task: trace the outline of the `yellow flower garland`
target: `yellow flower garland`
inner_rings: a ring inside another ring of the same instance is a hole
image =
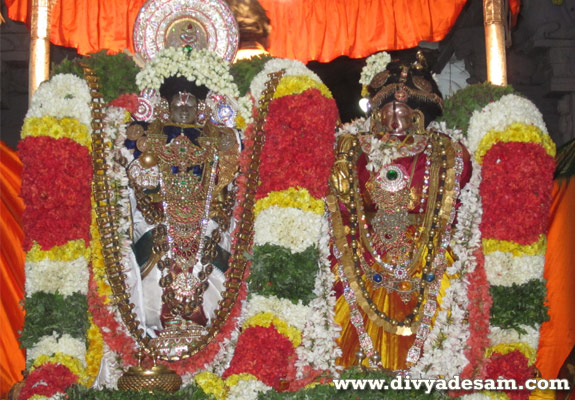
[[[61,364],[65,366],[73,373],[79,378],[79,383],[85,386],[89,385],[90,378],[86,374],[86,370],[83,366],[81,361],[78,358],[58,352],[50,356],[45,354],[41,355],[34,360],[31,370],[32,371],[36,368],[41,366],[47,363],[51,363],[55,364],[57,363]]]
[[[533,256],[543,254],[545,253],[547,241],[545,235],[541,234],[538,240],[528,245],[521,245],[516,242],[492,239],[482,239],[483,250],[485,255],[491,254],[496,251],[507,252],[512,253],[515,257],[524,256]]]
[[[93,278],[96,282],[98,289],[98,294],[105,297],[104,303],[108,304],[112,295],[112,291],[110,286],[107,281],[105,265],[102,253],[101,239],[96,222],[96,218],[95,211],[92,211],[92,217],[91,234],[92,240],[91,244],[92,248],[92,264]],[[95,210],[95,204],[92,199],[92,210]]]
[[[486,359],[495,353],[499,353],[503,355],[510,353],[518,349],[528,360],[528,364],[531,365],[535,363],[537,355],[537,351],[527,344],[522,342],[517,342],[513,343],[502,343],[495,346],[490,347],[485,351],[485,355]]]
[[[86,357],[86,361],[87,365],[86,372],[88,379],[88,384],[90,387],[99,373],[101,358],[102,360],[104,349],[104,343],[102,335],[98,326],[94,324],[92,317],[89,315],[90,327],[87,332],[88,346]]]
[[[277,331],[288,338],[295,349],[301,344],[302,339],[302,335],[301,331],[282,320],[276,317],[270,312],[266,312],[264,313],[260,313],[250,318],[243,323],[243,328],[244,330],[250,327],[260,326],[268,328],[272,323]]]
[[[234,374],[229,376],[225,381],[225,385],[226,385],[228,389],[236,385],[241,381],[245,381],[256,380],[258,379],[253,375],[249,373],[242,373],[238,374]]]
[[[91,139],[90,132],[87,126],[72,118],[66,118],[60,119],[50,116],[42,117],[30,117],[25,120],[22,128],[21,137],[24,138],[30,136],[34,137],[47,136],[57,139],[64,138],[68,138],[78,143],[91,149]]]
[[[532,125],[528,125],[516,122],[511,124],[503,131],[489,130],[481,140],[475,153],[476,161],[481,164],[484,156],[493,145],[499,142],[520,142],[540,144],[551,157],[554,157],[556,153],[556,147],[550,136],[537,127]]]
[[[26,253],[26,260],[30,262],[39,262],[47,258],[54,261],[72,261],[80,257],[90,259],[90,254],[91,252],[90,247],[86,247],[83,239],[70,241],[63,245],[53,247],[49,250],[43,250],[39,244],[35,242],[30,250]]]
[[[267,196],[257,201],[254,209],[255,217],[262,211],[272,206],[297,208],[303,211],[309,211],[322,216],[324,212],[324,200],[314,198],[305,188],[299,188],[291,187],[286,190],[270,192]]]
[[[308,76],[302,75],[290,76],[283,77],[277,87],[273,97],[275,99],[285,96],[302,93],[306,90],[314,88],[320,90],[323,96],[330,99],[333,97],[327,86],[315,80]]]
[[[224,382],[219,376],[212,372],[206,371],[198,373],[193,377],[196,383],[204,392],[204,393],[213,395],[217,400],[224,400],[227,395],[227,390],[226,386]]]

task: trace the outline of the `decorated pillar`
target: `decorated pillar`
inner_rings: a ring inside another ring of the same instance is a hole
[[[503,19],[504,4],[504,0],[484,0],[483,4],[486,52],[487,68],[487,78],[489,82],[496,85],[507,86],[506,58],[505,47],[505,35]]]
[[[31,35],[30,50],[29,73],[29,99],[31,99],[35,91],[42,82],[48,79],[49,75],[50,50],[49,46],[50,22],[50,15],[54,0],[32,0]]]

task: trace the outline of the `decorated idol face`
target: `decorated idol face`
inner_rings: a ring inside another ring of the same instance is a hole
[[[384,104],[379,111],[382,126],[385,133],[389,133],[395,135],[401,135],[406,133],[413,123],[413,110],[405,103],[397,101],[394,101]]]
[[[197,101],[195,96],[189,93],[185,92],[180,92],[172,97],[170,104],[170,120],[175,123],[186,124],[191,124],[195,122],[197,117]]]

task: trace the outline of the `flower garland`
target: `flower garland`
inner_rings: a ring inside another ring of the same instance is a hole
[[[69,370],[68,368],[61,364],[47,363],[44,368],[34,370],[27,378],[24,386],[18,398],[20,400],[34,398],[34,396],[52,396],[58,393],[64,392],[67,388],[77,381],[78,377]]]
[[[366,59],[366,65],[362,69],[359,82],[361,85],[365,87],[370,84],[375,75],[381,71],[385,71],[387,66],[391,61],[391,57],[389,53],[385,52],[381,52],[372,55]],[[362,90],[362,97],[364,94]]]
[[[167,47],[158,53],[154,59],[146,65],[136,77],[136,82],[140,90],[149,89],[159,90],[165,79],[174,76],[184,76],[187,80],[195,82],[198,86],[203,85],[212,91],[230,98],[239,98],[239,92],[229,71],[229,64],[215,53],[205,49],[198,50],[194,49],[189,51],[181,48],[171,47]]]
[[[485,350],[480,377],[512,377],[521,381],[534,376],[530,356],[536,353],[539,326],[547,317],[544,305],[545,287],[542,279],[544,263],[545,239],[554,167],[553,156],[555,152],[554,146],[547,133],[541,114],[530,101],[513,94],[508,94],[478,110],[474,111],[469,121],[468,146],[482,170],[479,192],[483,205],[480,227],[482,236],[482,248],[485,255],[485,270],[491,296],[489,338],[492,347]],[[505,393],[510,397],[527,398],[528,392]],[[470,358],[470,366],[475,363]]]
[[[26,319],[21,340],[28,349],[27,362],[32,371],[22,399],[46,393],[44,384],[29,383],[37,377],[48,386],[51,395],[61,391],[74,382],[89,384],[91,380],[86,369],[86,335],[89,325],[86,296],[88,289],[89,266],[91,174],[92,170],[90,152],[90,93],[86,83],[73,75],[56,75],[51,81],[43,83],[34,96],[23,127],[19,153],[24,164],[22,193],[26,206],[22,224],[25,232],[26,266]],[[60,369],[57,375],[63,379],[55,382],[45,377],[55,373],[54,368]]]
[[[317,375],[314,371],[314,355],[324,370],[331,368],[337,354],[335,343],[332,308],[335,303],[331,291],[333,280],[325,274],[327,244],[321,241],[325,228],[323,198],[327,192],[327,181],[331,164],[331,159],[324,164],[315,162],[331,153],[334,129],[337,115],[331,95],[315,75],[299,62],[278,59],[268,61],[261,72],[252,80],[250,99],[261,99],[269,74],[281,70],[285,71],[274,92],[264,127],[265,138],[259,171],[260,183],[256,196],[258,200],[255,207],[253,277],[258,276],[260,267],[269,264],[269,271],[277,276],[269,281],[271,289],[258,292],[257,286],[266,286],[265,279],[257,285],[242,314],[244,330],[238,339],[234,356],[224,377],[246,372],[254,375],[258,380],[243,381],[229,391],[230,399],[244,392],[253,396],[263,390],[298,387],[297,379],[305,380]],[[285,291],[274,291],[275,286],[292,285],[295,280],[304,282],[310,287],[291,297]],[[246,149],[250,145],[251,124],[246,133]],[[302,272],[307,276],[298,278],[286,278]],[[254,349],[266,347],[265,357]],[[308,285],[308,274],[315,277],[312,285]],[[300,256],[311,269],[304,268]]]
[[[30,106],[25,118],[38,118],[46,116],[50,116],[60,119],[67,117],[77,120],[81,124],[90,126],[91,120],[91,110],[89,104],[91,100],[88,86],[84,80],[72,74],[57,74],[48,81],[42,83],[34,93]]]

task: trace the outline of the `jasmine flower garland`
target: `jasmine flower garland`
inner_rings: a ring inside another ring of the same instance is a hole
[[[372,55],[366,59],[366,66],[362,68],[362,70],[360,78],[359,83],[365,86],[369,85],[369,84],[375,76],[378,73],[386,70],[386,66],[391,62],[391,56],[386,52],[381,52]]]
[[[239,98],[239,92],[229,71],[229,64],[215,53],[205,49],[198,50],[194,49],[188,51],[184,49],[172,47],[169,47],[159,52],[153,60],[147,64],[145,68],[136,76],[136,82],[140,90],[149,89],[159,90],[165,79],[174,76],[182,76],[198,85],[203,85],[213,92],[233,98]]]
[[[50,80],[42,83],[34,94],[31,101],[30,107],[26,115],[27,118],[50,116],[62,119],[66,117],[77,119],[81,123],[89,127],[91,122],[91,110],[89,104],[91,100],[89,89],[87,84],[83,79],[71,74],[60,74],[55,76]]]

